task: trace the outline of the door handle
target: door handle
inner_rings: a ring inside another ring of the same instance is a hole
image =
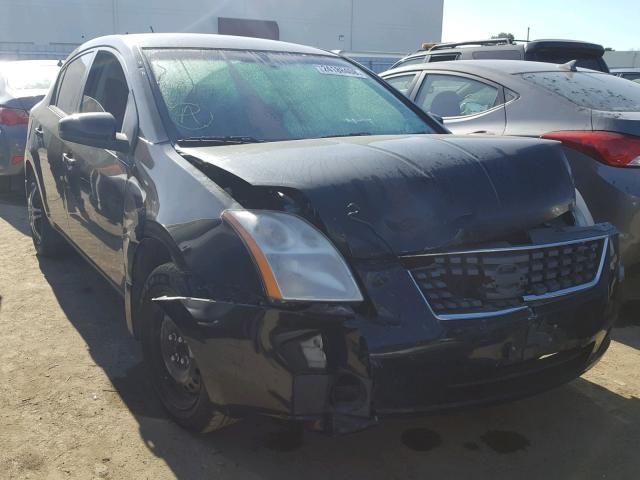
[[[42,128],[43,127],[39,126],[35,128],[34,131],[37,136],[42,137],[44,133]]]
[[[76,163],[76,159],[73,158],[71,154],[63,153],[62,157],[64,162],[70,167],[74,167],[72,166]]]

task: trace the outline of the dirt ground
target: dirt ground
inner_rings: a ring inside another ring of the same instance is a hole
[[[126,332],[121,298],[74,253],[63,260],[42,260],[36,257],[28,232],[24,203],[18,195],[0,197],[0,331],[0,478],[5,479],[241,479],[422,479],[426,478],[613,479],[640,479],[640,325],[632,314],[627,320],[628,326],[615,329],[613,345],[601,363],[584,377],[554,391],[511,404],[425,418],[386,421],[376,428],[336,439],[309,433],[301,437],[266,419],[246,420],[220,432],[203,436],[191,435],[168,421],[151,392],[142,367],[139,345]]]

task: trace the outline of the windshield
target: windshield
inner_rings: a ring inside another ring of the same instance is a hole
[[[27,63],[23,65],[13,63],[4,67],[3,74],[10,89],[15,90],[39,89],[43,90],[48,89],[51,84],[55,79],[60,68],[55,65],[47,65]]]
[[[597,110],[623,112],[640,111],[640,84],[607,74],[584,72],[558,72],[544,72],[526,73],[521,75],[523,79],[538,85],[567,99],[579,106]]]
[[[328,56],[272,52],[213,50],[208,49],[148,49],[144,51],[179,139],[232,137],[249,141],[268,141],[358,135],[435,133],[425,121],[367,73],[340,58]]]

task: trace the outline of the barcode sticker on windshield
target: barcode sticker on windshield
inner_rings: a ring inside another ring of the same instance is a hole
[[[351,77],[366,78],[366,75],[364,73],[353,67],[347,66],[321,65],[315,65],[316,70],[321,74],[330,75],[346,76]]]

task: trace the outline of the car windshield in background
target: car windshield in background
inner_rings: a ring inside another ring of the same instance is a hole
[[[12,90],[43,90],[48,89],[55,79],[60,68],[54,64],[50,65],[41,65],[33,64],[19,65],[12,63],[9,69],[5,67],[2,73],[6,80],[8,88]]]
[[[562,96],[579,106],[597,110],[623,112],[640,111],[640,85],[608,74],[585,72],[568,72],[558,71],[556,72],[542,72],[526,73],[521,75],[523,79],[533,83]]]
[[[580,54],[565,54],[548,52],[546,53],[539,53],[534,58],[535,61],[557,64],[565,64],[575,59],[577,67],[599,71],[603,71],[603,62],[600,58],[592,57],[581,57]]]
[[[207,49],[146,49],[145,53],[179,139],[234,139],[240,142],[288,140],[340,136],[390,134],[414,134],[434,132],[424,120],[367,73],[342,59],[328,56],[272,52],[216,50]]]

